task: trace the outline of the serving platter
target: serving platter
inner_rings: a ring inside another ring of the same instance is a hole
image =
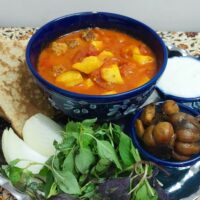
[[[170,200],[184,199],[191,200],[197,199],[200,195],[200,162],[199,162],[194,165],[190,167],[184,168],[178,168],[174,169],[166,168],[166,169],[170,174],[170,176],[167,176],[161,172],[158,175],[158,179],[163,185],[163,187],[168,195]],[[16,191],[10,184],[7,180],[2,177],[0,177],[0,185],[4,188],[8,190],[16,198],[20,200],[26,200],[31,199],[26,195],[22,194]],[[180,56],[189,56],[187,52],[172,45],[167,44],[169,52],[169,57]],[[124,128],[126,132],[129,132],[130,120],[130,116],[127,116],[127,117],[123,119],[116,123],[120,123]],[[161,98],[157,92],[155,91],[149,98],[145,103],[144,105],[153,102],[161,100]],[[1,129],[2,129],[7,126],[10,124],[6,124],[3,120],[0,120]],[[198,110],[200,109],[199,105],[188,104],[192,107]],[[2,164],[3,160],[0,160],[1,164]],[[1,154],[2,156],[2,151]]]

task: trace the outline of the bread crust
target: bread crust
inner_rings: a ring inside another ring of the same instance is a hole
[[[49,102],[47,96],[43,90],[38,87],[38,85],[28,70],[25,61],[25,49],[27,44],[27,40],[21,40],[17,41],[6,39],[0,39],[0,116],[2,116],[10,121],[13,127],[20,137],[22,134],[22,129],[25,122],[28,118],[35,114],[39,112],[51,117],[55,113]]]

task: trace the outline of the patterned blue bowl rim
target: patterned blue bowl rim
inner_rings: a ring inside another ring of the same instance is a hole
[[[169,94],[164,92],[163,90],[156,86],[155,88],[161,96],[165,99],[172,99],[178,102],[184,103],[189,102],[200,102],[200,97],[189,98],[181,97]],[[193,57],[189,56],[185,56],[183,57],[179,57],[182,59],[188,58],[193,59],[200,61],[200,57]]]
[[[141,107],[132,118],[130,121],[131,136],[133,143],[139,151],[144,157],[146,159],[148,159],[163,166],[170,167],[185,167],[190,166],[194,164],[199,161],[200,161],[200,154],[189,160],[180,162],[170,161],[164,160],[157,157],[145,150],[138,139],[134,125],[136,120],[140,115],[143,109]],[[191,108],[185,105],[178,103],[179,106],[181,110],[191,114],[194,116],[198,116],[199,114],[198,112]],[[159,105],[163,103],[163,101],[159,102],[157,102],[156,105]]]
[[[26,50],[26,62],[29,68],[29,69],[36,78],[39,81],[44,85],[51,90],[67,96],[70,97],[78,99],[91,100],[96,100],[96,99],[104,101],[114,101],[131,97],[134,95],[139,93],[143,91],[153,85],[162,74],[164,71],[167,63],[168,55],[167,49],[163,41],[157,33],[152,29],[143,23],[129,17],[117,14],[104,12],[79,12],[81,13],[77,13],[64,16],[53,20],[44,25],[34,34],[33,35],[29,41]],[[137,24],[143,27],[154,36],[154,38],[158,41],[161,46],[163,50],[163,63],[158,72],[150,81],[143,85],[135,89],[125,92],[117,94],[109,95],[89,95],[76,93],[65,90],[55,86],[44,79],[38,74],[35,68],[32,64],[30,59],[31,55],[31,48],[33,44],[37,38],[43,31],[43,29],[46,29],[53,24],[60,20],[61,20],[75,16],[90,16],[88,15],[100,16],[104,15],[105,16],[119,19],[120,20],[125,20],[131,23]]]

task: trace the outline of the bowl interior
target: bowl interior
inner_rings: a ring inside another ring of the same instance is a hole
[[[198,154],[194,156],[189,160],[180,162],[174,161],[170,161],[162,159],[150,153],[145,149],[143,147],[136,133],[135,126],[134,126],[136,119],[138,119],[139,118],[141,114],[143,109],[141,109],[132,117],[131,122],[131,134],[132,140],[134,144],[144,158],[152,161],[164,166],[171,167],[184,167],[192,165],[198,161],[200,160],[200,155]],[[182,104],[178,103],[179,106],[181,111],[192,115],[194,116],[198,116],[198,112],[191,108]],[[155,104],[158,105],[160,105],[164,102],[159,102]]]
[[[97,13],[93,12],[87,12],[83,13],[79,13],[62,17],[52,21],[48,23],[39,29],[32,37],[28,45],[27,59],[28,61],[30,56],[30,64],[36,68],[38,57],[42,49],[50,42],[56,38],[68,33],[82,29],[90,27],[97,27],[116,30],[126,33],[136,38],[141,40],[145,43],[152,49],[155,54],[157,58],[158,67],[160,68],[166,65],[167,55],[167,51],[165,46],[161,38],[150,28],[144,24],[131,18],[115,14],[110,13],[98,12]]]

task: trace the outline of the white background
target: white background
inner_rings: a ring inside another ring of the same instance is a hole
[[[200,0],[0,0],[0,27],[9,27],[13,26],[16,27],[25,26],[38,27],[42,25],[48,21],[57,17],[76,12],[83,11],[106,11],[118,13],[129,16],[144,22],[145,23],[155,29],[165,31],[165,30],[172,31],[200,31]]]

